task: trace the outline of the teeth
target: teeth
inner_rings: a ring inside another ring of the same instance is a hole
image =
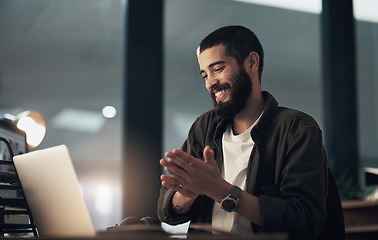
[[[222,90],[217,92],[216,91],[215,96],[218,98],[219,97],[226,92],[226,90]]]

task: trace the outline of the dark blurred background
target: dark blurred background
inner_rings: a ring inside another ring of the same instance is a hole
[[[45,138],[38,149],[64,144],[68,146],[79,178],[81,187],[96,228],[101,230],[122,220],[122,155],[124,66],[125,14],[128,0],[0,0],[0,114],[14,114],[30,109],[40,112],[45,118],[47,129]],[[266,54],[262,85],[263,89],[271,92],[282,105],[299,109],[313,116],[323,128],[324,122],[324,107],[322,87],[321,24],[321,1],[307,1],[303,8],[297,3],[296,8],[228,0],[165,0],[163,6],[163,126],[162,152],[180,147],[185,138],[191,124],[198,115],[212,107],[211,101],[200,76],[195,51],[201,39],[216,28],[232,24],[240,24],[251,28],[261,40]],[[371,14],[371,10],[377,8],[375,1],[354,1],[355,17],[357,132],[359,175],[367,167],[378,167],[378,67],[378,14]],[[112,118],[104,118],[101,110],[106,106],[114,106],[118,113]],[[146,58],[146,72],[150,63]],[[140,80],[145,80],[141,71]],[[363,9],[370,10],[367,14]],[[156,162],[160,159],[150,159]]]

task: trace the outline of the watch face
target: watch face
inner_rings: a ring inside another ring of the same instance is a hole
[[[221,204],[222,208],[226,211],[230,212],[234,211],[237,207],[237,205],[236,200],[231,198],[226,198],[228,199],[224,199]]]

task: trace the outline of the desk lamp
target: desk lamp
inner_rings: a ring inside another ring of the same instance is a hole
[[[46,125],[44,119],[40,113],[32,111],[25,111],[15,116],[10,114],[4,114],[4,121],[9,121],[13,124],[19,129],[24,131],[26,134],[26,138],[28,149],[32,149],[37,147],[42,141],[45,135],[46,131]]]

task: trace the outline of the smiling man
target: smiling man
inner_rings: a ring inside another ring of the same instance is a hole
[[[177,224],[187,222],[212,224],[213,227],[240,234],[248,234],[262,232],[288,232],[292,239],[317,239],[324,236],[324,226],[327,220],[326,203],[328,191],[328,172],[327,159],[323,145],[322,132],[315,120],[305,113],[280,106],[271,94],[261,90],[261,82],[264,54],[261,44],[253,32],[243,26],[228,26],[219,29],[207,36],[200,44],[197,51],[198,61],[202,77],[214,103],[214,109],[199,116],[191,127],[187,139],[180,150],[176,149],[165,153],[166,159],[161,159],[160,163],[168,173],[161,176],[162,185],[158,206],[158,215],[161,221],[171,224]]]

